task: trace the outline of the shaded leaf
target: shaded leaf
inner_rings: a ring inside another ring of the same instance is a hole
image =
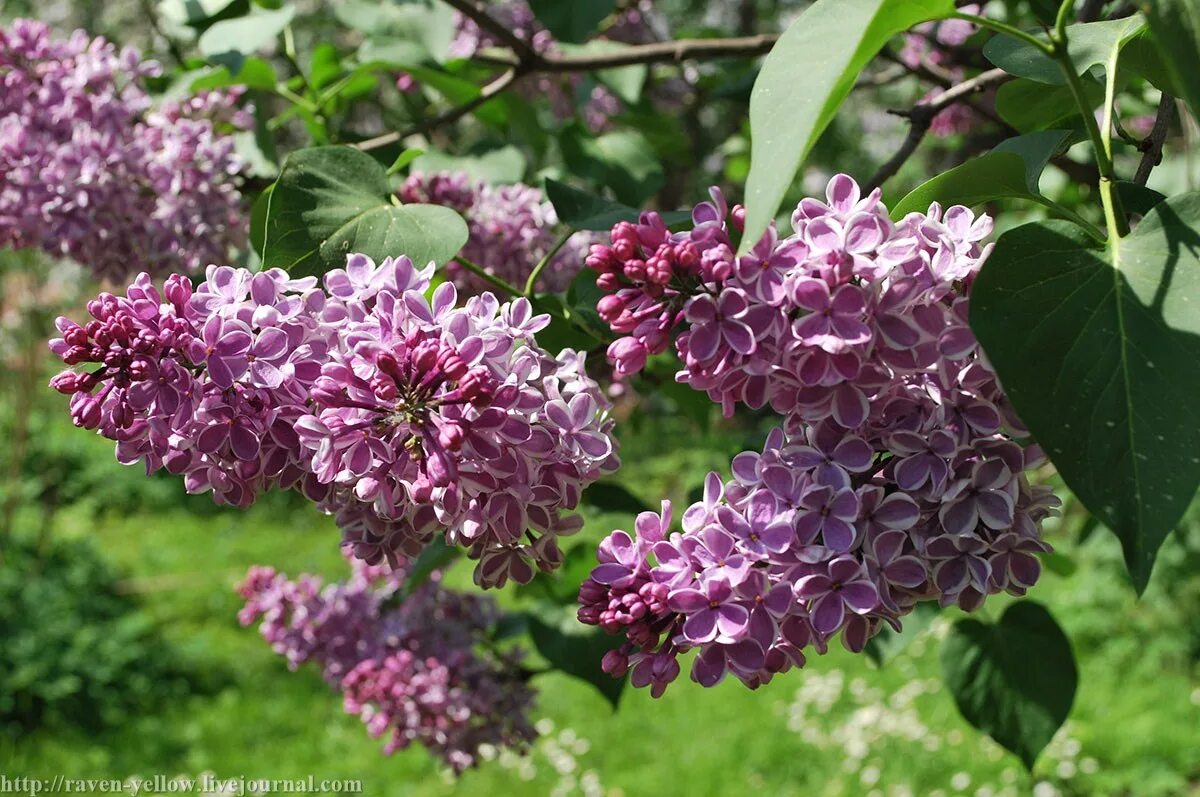
[[[971,618],[958,621],[942,644],[941,658],[944,678],[964,719],[1019,757],[1030,770],[1034,762],[1069,715],[1077,685],[1077,670],[1069,640],[1045,607],[1030,601],[1020,601],[1009,606],[998,623],[988,624]]]
[[[607,652],[620,646],[623,638],[609,635],[597,628],[583,626],[572,620],[576,628],[568,630],[562,625],[550,625],[531,615],[528,619],[528,631],[538,652],[553,668],[590,684],[607,700],[615,712],[626,683],[624,678],[614,678],[601,669],[602,658]]]
[[[1126,212],[1133,215],[1144,216],[1156,205],[1166,199],[1164,195],[1157,191],[1133,182],[1125,181],[1118,181],[1114,184],[1120,199],[1121,203]]]
[[[616,513],[637,514],[642,512],[653,511],[645,502],[619,483],[609,480],[600,480],[587,487],[583,493],[582,501],[603,511]]]
[[[970,322],[1017,412],[1087,509],[1120,538],[1131,577],[1139,592],[1146,587],[1158,548],[1184,513],[1200,481],[1200,412],[1194,398],[1200,391],[1200,219],[1200,194],[1191,192],[1154,205],[1130,235],[1100,250],[1073,225],[1050,221],[1024,225],[1002,235],[973,286]]]
[[[434,149],[427,149],[414,163],[414,169],[425,172],[450,171],[458,171],[465,172],[472,178],[492,184],[508,184],[518,182],[523,178],[527,164],[524,154],[517,148],[511,145],[496,148],[473,154],[453,155]]]
[[[554,36],[560,42],[575,43],[582,42],[595,32],[600,22],[615,10],[615,0],[546,0],[529,0],[529,5],[538,19]]]
[[[618,98],[631,105],[638,103],[649,72],[649,66],[644,64],[598,70],[594,74],[597,80],[613,92]],[[604,39],[600,39],[581,45],[561,45],[562,52],[569,55],[604,54],[622,51],[628,49],[628,45]]]
[[[1196,69],[1200,61],[1200,2],[1196,0],[1143,0],[1140,5],[1147,18],[1152,36],[1162,50],[1166,69],[1180,94],[1187,102],[1193,114],[1200,114],[1200,69]]]
[[[660,188],[664,180],[663,169],[652,147],[643,135],[631,130],[621,130],[594,137],[577,124],[565,129],[559,140],[567,166],[570,170],[611,188],[618,200],[629,205],[638,205]]]
[[[793,181],[799,167],[852,88],[859,73],[891,37],[920,22],[946,17],[956,12],[953,0],[817,0],[791,24],[767,57],[754,84],[750,102],[751,164],[746,183],[746,222],[740,249],[747,252],[767,229]]]
[[[403,583],[403,594],[409,595],[420,586],[427,581],[434,571],[444,568],[457,559],[462,554],[463,549],[457,546],[449,545],[441,535],[435,535],[433,539],[421,552],[413,562]]]
[[[418,266],[433,260],[442,265],[455,255],[469,237],[465,222],[453,210],[435,205],[394,205],[385,169],[367,154],[350,147],[334,146],[302,149],[290,154],[273,189],[267,216],[263,259],[265,267],[283,267],[295,276],[324,273],[328,269],[343,266],[347,254],[360,251],[378,261],[388,256],[408,255]]]
[[[545,190],[547,197],[554,207],[560,222],[574,229],[592,231],[607,231],[619,221],[635,221],[639,214],[635,209],[581,189],[547,178],[545,182]]]

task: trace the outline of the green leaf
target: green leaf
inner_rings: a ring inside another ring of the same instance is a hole
[[[186,26],[201,30],[218,21],[244,14],[249,10],[249,4],[244,0],[162,0],[158,5],[158,13],[164,23],[171,27]]]
[[[583,502],[603,511],[607,512],[631,514],[635,515],[642,512],[653,511],[644,501],[635,495],[622,485],[614,481],[602,480],[591,484],[583,493],[582,498]]]
[[[560,222],[574,229],[592,231],[607,231],[619,221],[635,221],[639,214],[635,209],[594,194],[548,178],[545,181],[545,191],[549,200],[553,205]]]
[[[201,35],[198,43],[200,51],[208,61],[228,67],[232,74],[238,74],[247,56],[257,51],[275,39],[294,18],[296,9],[289,3],[277,10],[253,9],[249,15],[219,22],[210,27]]]
[[[318,90],[333,82],[341,73],[340,59],[336,47],[324,41],[314,48],[311,58],[309,73],[309,82],[313,88]]]
[[[405,595],[409,595],[422,584],[427,581],[434,571],[444,568],[456,560],[464,550],[460,547],[449,545],[442,536],[436,536],[425,547],[413,562],[403,585],[403,591]]]
[[[334,146],[301,149],[289,155],[272,193],[267,219],[263,259],[265,267],[281,267],[296,276],[319,273],[342,266],[348,253],[361,252],[378,261],[388,256],[408,255],[418,266],[433,260],[442,265],[456,254],[468,238],[466,223],[449,208],[427,205],[394,205],[385,169],[367,154],[350,147]]]
[[[944,678],[964,719],[1019,757],[1030,770],[1034,762],[1069,714],[1077,685],[1077,669],[1069,641],[1049,612],[1036,602],[1022,601],[1010,605],[997,624],[989,624],[973,619],[959,620],[943,643],[941,653]]]
[[[530,0],[529,5],[538,19],[554,36],[559,42],[574,43],[583,42],[596,30],[600,22],[615,10],[615,0],[568,0]]]
[[[1184,93],[1177,83],[1174,75],[1169,67],[1167,53],[1156,41],[1151,31],[1147,29],[1131,39],[1122,50],[1119,66],[1120,72],[1142,78],[1156,88],[1175,97],[1180,97]]]
[[[417,148],[410,148],[402,151],[393,162],[391,166],[387,169],[386,173],[389,177],[399,172],[409,165],[415,160],[424,154],[424,150]]]
[[[956,12],[953,0],[817,0],[791,24],[766,58],[753,89],[750,102],[751,164],[746,184],[746,223],[740,251],[747,252],[759,239],[773,219],[802,162],[852,88],[859,73],[891,37],[920,22],[946,17]]]
[[[1194,115],[1200,113],[1200,69],[1196,68],[1200,60],[1200,0],[1143,0],[1140,5],[1147,18],[1152,35],[1164,54],[1166,68]]]
[[[1130,235],[1111,244],[1108,250],[1098,249],[1073,226],[1052,221],[1024,225],[1002,235],[974,284],[971,299],[971,324],[1017,412],[1085,507],[1120,538],[1131,577],[1139,592],[1146,587],[1158,548],[1184,513],[1200,481],[1200,413],[1195,400],[1200,387],[1200,192],[1173,197],[1153,207]]]
[[[642,64],[599,70],[594,73],[597,80],[613,92],[618,98],[631,105],[638,104],[649,73],[649,65]],[[561,45],[562,52],[569,55],[608,54],[628,49],[628,45],[608,40],[600,39],[581,45]]]
[[[340,22],[369,36],[367,43],[375,44],[400,43],[415,48],[419,54],[415,61],[441,62],[445,57],[455,34],[455,11],[444,3],[405,2],[399,3],[388,0],[340,0],[334,6],[334,13]]]
[[[550,572],[540,572],[527,584],[517,585],[516,591],[519,596],[532,596],[562,606],[570,605],[577,607],[580,587],[597,565],[596,550],[594,543],[582,543],[573,546],[564,553],[562,566]]]
[[[611,188],[619,201],[631,205],[639,205],[664,183],[663,169],[652,147],[643,135],[631,130],[620,130],[594,138],[577,124],[564,129],[559,141],[566,163],[570,170]]]
[[[928,629],[941,610],[935,602],[926,601],[915,604],[912,612],[903,618],[903,632],[898,632],[885,624],[877,634],[869,639],[863,651],[866,655],[877,667],[881,667],[896,656],[916,638]]]
[[[1014,137],[999,144],[988,154],[968,161],[927,181],[903,198],[892,210],[893,219],[899,219],[913,211],[924,212],[936,200],[946,206],[957,204],[971,206],[1001,198],[1018,198],[1043,202],[1038,186],[1040,176],[1050,158],[1058,151],[1070,135],[1070,131],[1054,130]]]
[[[539,612],[542,616],[528,615],[528,631],[538,652],[555,669],[582,680],[596,688],[616,711],[626,680],[614,678],[601,669],[602,658],[607,652],[620,646],[624,638],[607,634],[598,628],[583,626],[574,618],[574,613],[554,607],[552,611]]]
[[[237,71],[233,71],[227,66],[209,67],[185,85],[191,93],[239,85],[269,91],[274,90],[277,81],[274,69],[264,58],[249,57],[244,59]]]
[[[256,199],[251,208],[249,231],[249,237],[252,249],[261,256],[264,250],[267,213],[269,208],[270,196],[274,188],[274,183],[265,189]]]
[[[1071,25],[1067,27],[1068,51],[1079,75],[1098,65],[1106,63],[1114,47],[1126,43],[1144,28],[1145,22],[1139,15],[1119,19]],[[1033,45],[1005,34],[999,34],[988,40],[983,49],[983,54],[991,63],[1012,75],[1050,84],[1065,85],[1065,78],[1057,62]]]
[[[995,103],[997,114],[1022,134],[1058,125],[1065,120],[1077,118],[1078,112],[1069,88],[1065,86],[1053,86],[1027,79],[1016,79],[1003,84],[997,89]],[[1093,109],[1103,103],[1104,87],[1096,81],[1085,77],[1082,81],[1085,97]]]

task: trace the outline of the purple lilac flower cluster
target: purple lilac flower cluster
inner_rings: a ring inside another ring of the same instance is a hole
[[[444,284],[427,299],[434,264],[418,270],[407,258],[389,259],[378,265],[363,255],[350,255],[345,268],[326,273],[322,289],[315,278],[293,279],[279,269],[256,273],[213,265],[196,291],[183,275],[170,276],[161,293],[143,273],[121,298],[105,292],[87,305],[93,319],[82,325],[61,317],[51,348],[70,368],[52,379],[52,387],[69,396],[73,422],[116,441],[118,461],[182,475],[188,492],[211,492],[218,503],[246,507],[268,488],[297,488],[338,519],[347,546],[372,563],[418,552],[438,527],[480,561],[476,578],[484,587],[532,579],[535,566],[550,570],[562,560],[555,538],[578,530],[579,519],[569,515],[586,484],[618,467],[606,401],[583,367],[583,357],[568,349],[555,358],[537,346],[533,335],[547,323],[523,298],[503,305],[486,292],[458,307],[454,285]]]
[[[248,125],[246,113],[233,108],[233,95],[218,93],[154,108],[141,80],[158,72],[156,63],[141,60],[134,49],[118,50],[102,38],[91,39],[81,30],[66,39],[53,38],[46,24],[18,19],[0,31],[0,172],[6,177],[0,189],[0,246],[40,249],[74,259],[106,279],[119,279],[141,270],[157,273],[197,270],[207,263],[225,261],[230,250],[246,245],[243,205],[234,179],[243,167],[231,136],[219,134],[218,128]]]
[[[467,220],[470,236],[462,251],[463,257],[483,267],[490,273],[514,285],[523,286],[534,268],[553,248],[563,232],[553,207],[538,189],[521,183],[496,186],[473,180],[464,172],[441,172],[430,174],[416,172],[407,178],[398,193],[404,202],[444,205],[458,211]],[[575,233],[544,268],[535,287],[540,292],[564,292],[580,270],[592,237],[585,233]],[[452,260],[445,269],[457,286],[465,292],[477,293],[490,287],[485,281]]]
[[[346,712],[360,717],[373,738],[386,737],[385,755],[419,743],[441,758],[456,773],[476,765],[482,744],[525,750],[537,734],[527,717],[535,697],[521,670],[522,651],[493,652],[482,644],[489,641],[500,615],[492,598],[443,588],[437,571],[400,599],[408,570],[374,567],[352,560],[352,576],[345,582],[324,584],[320,578],[305,574],[293,580],[269,567],[253,567],[237,591],[247,601],[238,616],[243,626],[258,622],[261,634],[294,670],[307,661],[320,667],[327,682],[342,692]]]
[[[965,321],[970,286],[991,247],[982,244],[992,222],[961,207],[910,214],[894,225],[874,192],[864,197],[852,179],[840,174],[828,186],[826,201],[804,199],[793,214],[794,235],[782,240],[771,229],[746,256],[736,257],[731,232],[741,214],[728,212],[719,191],[694,211],[694,229],[672,235],[654,213],[613,228],[613,244],[593,247],[589,262],[608,291],[598,310],[622,337],[609,352],[621,372],[637,371],[649,352],[663,351],[673,336],[683,367],[676,379],[706,391],[731,414],[735,406],[771,407],[785,418],[761,451],[735,456],[729,482],[711,473],[702,499],[682,514],[682,533],[669,533],[670,507],[638,517],[635,536],[616,530],[599,548],[600,563],[581,589],[579,619],[628,638],[604,663],[617,676],[632,668],[633,682],[658,694],[679,674],[678,654],[699,647],[691,676],[709,686],[729,671],[752,687],[804,661],[804,648],[823,650],[840,630],[845,646],[858,652],[885,622],[893,627],[921,599],[972,610],[997,591],[1022,595],[1039,577],[1040,524],[1059,504],[1048,488],[1031,485],[1024,473],[1044,462],[1036,445],[1023,448],[1011,438],[1025,435]]]

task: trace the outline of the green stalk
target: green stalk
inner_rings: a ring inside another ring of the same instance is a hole
[[[499,290],[510,296],[515,297],[524,295],[521,290],[500,278],[488,272],[481,266],[459,255],[455,255],[452,259],[469,271],[487,282]]]
[[[551,249],[535,266],[531,272],[525,284],[524,295],[529,298],[533,297],[536,282],[543,270],[574,234],[574,230],[571,230],[561,236]]]
[[[966,21],[983,28],[1015,38],[1033,46],[1048,55],[1052,55],[1052,45],[1016,27],[1000,21],[970,14],[962,13],[954,13],[950,18]]]

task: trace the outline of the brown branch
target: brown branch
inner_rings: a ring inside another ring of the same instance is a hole
[[[468,102],[454,107],[405,131],[388,133],[354,144],[360,150],[371,150],[397,142],[411,135],[427,132],[435,127],[458,120],[526,76],[538,73],[559,73],[591,71],[634,65],[727,57],[752,57],[769,51],[779,37],[775,34],[716,39],[686,39],[632,46],[603,52],[582,54],[539,54],[485,13],[478,4],[467,0],[446,0],[454,7],[499,37],[499,30],[504,30],[506,35],[500,38],[512,48],[511,58],[488,55],[476,59],[506,67],[506,72],[482,88],[480,95]]]
[[[1161,162],[1163,151],[1163,146],[1173,118],[1174,98],[1164,93],[1160,100],[1152,130],[1148,137],[1143,141],[1139,148],[1144,152],[1133,180],[1137,185],[1145,185],[1153,168]]]
[[[479,95],[467,102],[453,107],[442,113],[406,130],[388,133],[353,144],[357,149],[366,151],[383,147],[400,141],[410,136],[424,133],[441,125],[453,122],[474,110],[505,90],[518,80],[521,76],[516,69],[510,69],[482,88]]]
[[[919,103],[910,110],[891,112],[909,119],[910,126],[909,132],[896,153],[882,165],[867,183],[868,190],[877,187],[896,174],[917,148],[928,131],[935,116],[943,110],[958,102],[963,101],[975,94],[1011,78],[1007,73],[1000,69],[992,69],[949,88],[931,100]]]

